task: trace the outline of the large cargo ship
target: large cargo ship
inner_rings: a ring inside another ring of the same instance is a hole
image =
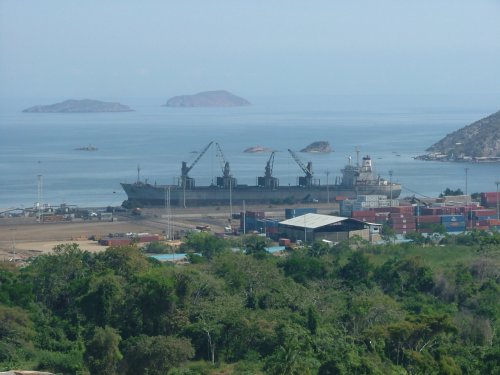
[[[264,175],[257,178],[257,184],[253,186],[238,183],[236,179],[231,174],[229,163],[225,159],[219,144],[212,141],[203,149],[189,167],[186,162],[182,162],[181,174],[176,185],[163,185],[151,184],[141,181],[139,174],[136,183],[121,183],[131,205],[163,206],[167,204],[178,206],[227,205],[232,204],[237,205],[259,203],[282,204],[291,204],[297,202],[316,202],[327,203],[340,196],[352,199],[358,195],[383,195],[393,199],[397,198],[401,192],[401,185],[385,179],[377,175],[374,171],[371,158],[367,156],[363,157],[361,164],[357,162],[353,165],[349,162],[342,170],[342,176],[333,184],[320,184],[319,180],[315,179],[311,162],[304,164],[292,150],[287,150],[303,172],[304,176],[299,176],[297,185],[280,186],[278,177],[273,177],[274,152],[272,152],[266,164]],[[222,169],[222,176],[216,178],[216,183],[208,186],[195,186],[195,179],[187,175],[214,142],[218,150],[218,155],[221,159]]]

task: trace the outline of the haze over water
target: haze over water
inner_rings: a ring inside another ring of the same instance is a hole
[[[132,1],[2,0],[0,8],[0,207],[30,206],[37,201],[37,175],[43,178],[43,202],[88,205],[119,204],[126,198],[118,183],[137,179],[136,166],[141,165],[141,177],[157,183],[173,183],[180,172],[181,161],[190,162],[197,156],[190,151],[199,151],[211,140],[219,141],[239,183],[255,184],[255,177],[262,175],[268,155],[243,155],[244,148],[259,145],[277,149],[274,170],[282,185],[294,184],[301,171],[288,154],[287,147],[298,151],[312,141],[328,140],[336,152],[329,155],[301,155],[304,161],[312,160],[317,177],[326,183],[326,170],[333,183],[350,155],[355,163],[355,146],[360,146],[361,155],[370,154],[379,173],[387,179],[389,170],[407,188],[425,195],[438,195],[445,187],[466,189],[464,168],[468,168],[468,192],[492,190],[500,169],[498,165],[428,163],[411,159],[445,135],[500,109],[500,21],[500,3],[495,0],[447,0],[411,2],[392,0],[346,2],[333,0],[304,1],[263,1],[241,2],[228,0]],[[24,114],[19,111],[34,105],[86,98],[120,102],[137,110],[131,113],[79,114]],[[160,107],[170,96],[224,89],[250,100],[254,106],[242,108],[169,109]],[[219,161],[211,151],[190,172],[199,184],[209,184],[219,173]],[[95,152],[73,151],[90,143],[100,149]]]
[[[187,161],[189,166],[197,156],[193,151],[200,151],[212,140],[219,142],[235,176],[240,184],[255,184],[257,176],[262,176],[269,154],[250,154],[242,152],[249,147],[259,145],[277,150],[273,172],[280,180],[281,185],[295,184],[302,171],[287,152],[288,148],[298,151],[313,141],[328,140],[335,151],[330,154],[298,154],[304,162],[312,161],[316,177],[325,185],[328,172],[329,184],[333,183],[350,156],[356,162],[355,146],[360,146],[360,156],[371,155],[378,173],[389,179],[389,170],[393,170],[393,179],[404,186],[403,195],[436,196],[447,187],[465,190],[465,168],[468,168],[467,184],[468,192],[495,191],[494,181],[500,170],[499,164],[476,164],[428,162],[413,160],[413,156],[424,153],[424,149],[451,131],[487,115],[493,106],[491,98],[483,98],[480,104],[454,108],[449,106],[418,108],[397,98],[342,97],[283,98],[250,98],[255,104],[249,107],[229,108],[168,108],[160,106],[161,98],[121,100],[135,108],[137,112],[89,114],[26,114],[19,111],[24,103],[12,103],[1,111],[2,131],[0,153],[0,168],[1,182],[0,207],[32,206],[38,199],[37,176],[42,175],[43,182],[42,201],[54,205],[64,203],[91,206],[119,205],[126,197],[119,184],[137,180],[137,165],[141,166],[141,179],[160,184],[174,184],[180,173],[181,161]],[[212,147],[190,172],[199,186],[209,184],[222,174],[220,161]],[[77,151],[73,149],[89,145],[97,146],[98,151]]]

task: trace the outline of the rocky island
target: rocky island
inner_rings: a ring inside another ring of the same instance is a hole
[[[252,146],[254,147],[250,147],[244,150],[245,153],[263,153],[272,152],[273,150],[269,148],[261,146]]]
[[[58,103],[50,105],[38,105],[22,110],[26,113],[91,113],[114,112],[129,112],[134,110],[129,107],[116,102],[105,102],[96,100],[84,99],[82,100],[68,100]]]
[[[246,106],[250,105],[250,102],[227,91],[220,90],[218,91],[212,91],[202,92],[192,95],[184,95],[171,97],[164,106],[169,107],[223,107]]]
[[[500,111],[495,113],[447,135],[442,139],[427,149],[428,154],[418,156],[414,159],[425,160],[456,161],[463,162],[500,162]]]
[[[316,153],[329,153],[333,151],[333,150],[327,141],[316,141],[299,151],[301,152]]]

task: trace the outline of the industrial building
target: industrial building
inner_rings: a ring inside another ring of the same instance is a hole
[[[351,218],[309,213],[304,215],[292,218],[279,223],[279,230],[280,234],[288,238],[293,242],[299,240],[305,243],[312,243],[323,240],[330,241],[334,243],[349,239],[354,236],[358,236],[368,241],[375,242],[380,240],[380,231],[382,224],[370,223]]]

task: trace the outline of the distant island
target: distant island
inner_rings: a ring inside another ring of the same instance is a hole
[[[184,95],[171,97],[164,106],[169,107],[223,107],[246,106],[250,105],[250,102],[227,91],[220,90],[218,91],[212,91],[202,92],[192,95]]]
[[[245,153],[263,153],[272,152],[273,150],[269,148],[260,146],[252,146],[254,147],[250,147],[244,150]]]
[[[300,152],[319,153],[329,153],[333,151],[333,150],[327,141],[317,141],[310,144],[306,147],[301,150],[300,151]]]
[[[427,149],[428,154],[418,156],[414,159],[425,160],[454,161],[463,162],[500,162],[500,111],[462,128],[448,135]]]
[[[129,107],[116,102],[105,102],[96,100],[85,99],[81,100],[68,100],[58,103],[50,105],[39,105],[28,108],[22,111],[25,113],[92,113],[115,112],[129,112],[134,110]]]

